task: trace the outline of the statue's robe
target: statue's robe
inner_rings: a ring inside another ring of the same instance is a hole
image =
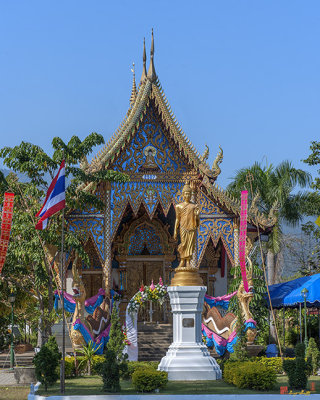
[[[184,202],[177,205],[176,210],[177,217],[180,221],[180,236],[181,242],[178,249],[181,259],[191,259],[194,251],[196,240],[197,224],[197,220],[195,210],[198,207],[194,204]]]

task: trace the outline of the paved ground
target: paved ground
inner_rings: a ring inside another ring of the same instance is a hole
[[[4,370],[0,370],[0,386],[10,386],[12,385],[17,386],[16,380],[15,380],[13,371]]]

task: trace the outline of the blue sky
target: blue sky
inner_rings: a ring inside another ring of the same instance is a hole
[[[136,63],[137,78],[141,73],[143,36],[146,36],[147,52],[149,57],[151,27],[155,32],[155,67],[166,95],[179,122],[190,139],[202,154],[205,142],[210,146],[210,164],[221,145],[225,154],[218,183],[224,188],[236,170],[257,161],[277,164],[285,159],[291,160],[295,166],[315,172],[300,161],[309,155],[310,140],[319,140],[320,114],[320,54],[319,49],[320,27],[320,2],[316,0],[301,1],[289,0],[154,1],[112,1],[100,0],[10,1],[0,0],[0,128],[1,146],[15,146],[23,140],[35,143],[49,151],[52,138],[57,135],[66,140],[75,134],[82,138],[93,131],[103,134],[106,141],[113,133],[128,109],[132,78],[130,70],[132,61]]]

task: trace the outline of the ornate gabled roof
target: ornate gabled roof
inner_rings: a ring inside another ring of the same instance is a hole
[[[130,101],[130,106],[126,115],[119,127],[109,141],[85,169],[89,172],[93,172],[112,167],[113,163],[133,138],[143,121],[151,101],[156,106],[163,124],[171,138],[178,148],[182,155],[186,157],[191,166],[197,173],[209,195],[212,198],[230,213],[240,217],[240,202],[234,198],[222,189],[217,186],[214,182],[221,171],[218,165],[222,162],[223,154],[221,147],[211,169],[206,161],[209,153],[208,147],[202,157],[197,151],[181,128],[169,104],[155,71],[154,62],[154,41],[152,32],[151,55],[150,65],[147,74],[146,70],[145,43],[143,51],[143,69],[141,79],[137,95],[135,95],[136,86],[134,80]],[[249,221],[256,226],[256,218],[262,229],[275,225],[273,219],[267,219],[262,214],[249,212]],[[90,189],[90,185],[86,186],[84,185],[78,189]]]
[[[181,152],[183,153],[194,168],[198,168],[201,162],[199,154],[183,132],[174,115],[163,91],[158,79],[153,83],[147,76],[140,86],[136,100],[128,112],[127,115],[111,139],[103,149],[98,154],[93,160],[89,168],[94,170],[108,167],[120,153],[125,146],[129,143],[139,127],[143,119],[151,100],[153,100],[159,111],[163,122],[169,133]]]

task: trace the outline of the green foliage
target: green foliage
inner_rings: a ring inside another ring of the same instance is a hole
[[[166,372],[162,371],[158,371],[151,368],[147,368],[145,369],[138,369],[133,373],[132,378],[132,383],[136,390],[140,392],[150,392],[156,389],[160,389],[165,387],[168,381],[168,376]]]
[[[249,196],[248,200],[250,204],[257,193],[259,193],[260,197],[257,203],[257,210],[269,217],[270,211],[277,219],[277,220],[270,233],[268,242],[263,245],[264,249],[268,254],[270,278],[273,284],[279,272],[276,267],[275,257],[284,246],[283,235],[281,227],[283,222],[293,226],[300,222],[305,213],[304,206],[309,198],[309,194],[304,192],[298,192],[295,187],[306,188],[311,184],[311,175],[303,170],[294,168],[291,162],[284,161],[275,167],[271,164],[263,166],[259,163],[255,163],[250,167],[239,170],[234,178],[232,183],[228,186],[228,191],[235,197],[240,198],[241,191],[245,189],[249,190]],[[253,175],[252,188],[252,192],[248,178],[248,174]]]
[[[257,357],[253,360],[258,362],[262,365],[269,366],[267,367],[273,368],[276,373],[279,374],[283,373],[283,363],[281,358],[279,357],[269,357],[271,358],[265,357]]]
[[[237,341],[235,345],[233,347],[234,351],[230,355],[230,359],[233,361],[244,361],[248,359],[247,348],[247,341],[245,329],[244,322],[240,306],[239,305],[237,300],[233,302],[233,310],[237,318],[236,331],[237,329]],[[235,296],[234,295],[233,299],[237,297]]]
[[[294,389],[305,389],[307,384],[308,378],[308,373],[309,367],[305,359],[305,347],[303,343],[298,343],[295,349],[296,358],[293,360],[287,360],[289,359],[283,361],[283,368],[288,376],[289,382],[289,386]]]
[[[114,305],[112,310],[111,319],[111,326],[109,336],[109,340],[107,344],[107,349],[114,351],[114,352],[119,363],[120,362],[124,359],[123,351],[125,346],[124,337],[122,332],[120,319],[119,315],[119,311],[115,305]]]
[[[260,390],[263,391],[271,390],[274,386],[276,382],[276,371],[271,367],[263,364],[257,361],[235,362],[229,361],[225,363],[224,368],[223,377],[226,382],[234,385],[242,389]]]
[[[237,327],[237,336],[238,336],[236,344],[233,346],[234,352],[230,354],[230,360],[235,361],[244,361],[248,359],[247,346],[246,344],[247,342],[246,334],[244,329],[244,325],[242,324],[243,325]]]
[[[304,358],[305,356],[305,344],[303,343],[298,343],[295,348],[295,354],[296,358]]]
[[[0,350],[4,349],[6,347],[10,340],[10,333],[9,335],[8,327],[10,323],[10,318],[7,316],[1,316],[0,319]]]
[[[107,392],[120,392],[120,370],[117,358],[116,353],[112,350],[107,349],[104,361],[100,365],[98,372],[101,376],[103,381],[103,390]]]
[[[61,357],[61,353],[59,353],[57,344],[55,338],[52,336],[46,344],[42,346],[39,352],[35,356],[33,360],[35,367],[35,372],[37,380],[41,382],[45,387],[46,392],[49,385],[51,386],[58,380],[59,376],[57,372],[57,368],[59,365],[59,361]]]
[[[314,338],[311,337],[308,342],[308,348],[307,346],[306,356],[307,358],[311,364],[312,368],[312,374],[315,375],[316,375],[320,365],[320,354],[319,349]]]
[[[159,362],[149,362],[129,361],[128,364],[128,372],[127,379],[132,379],[132,376],[135,371],[140,370],[150,369],[157,370]]]
[[[320,164],[320,142],[314,141],[312,141],[310,147],[311,153],[308,158],[304,160],[305,163],[311,166],[312,166]],[[312,186],[315,190],[319,190],[320,188],[320,178],[316,177],[313,182]],[[313,215],[318,214],[319,216],[320,212],[319,211],[320,207],[317,207],[317,210],[313,209],[311,213],[308,215]]]
[[[259,342],[259,337],[261,338],[260,343],[264,343],[265,335],[262,334],[269,331],[268,322],[268,310],[266,306],[266,300],[264,295],[266,292],[266,287],[263,270],[257,265],[253,262],[253,284],[254,290],[253,297],[250,303],[250,309],[254,318],[257,323],[258,336],[257,337],[256,342]],[[237,291],[239,287],[242,280],[240,265],[232,268],[230,272],[235,278],[231,282],[229,291],[232,292]],[[238,316],[239,310],[238,299],[234,295],[230,302],[229,309],[232,313],[233,312]]]
[[[75,360],[74,356],[69,356],[65,358],[65,374],[66,378],[71,378],[84,373],[87,367],[86,363],[84,361],[84,357],[82,356],[77,356],[77,360],[78,364],[76,372]],[[104,362],[105,358],[103,355],[94,355],[91,362],[91,367],[92,371],[90,371],[94,374],[98,374],[101,364]]]
[[[78,350],[79,353],[83,355],[83,356],[80,362],[79,361],[79,366],[80,368],[83,363],[86,366],[89,377],[91,374],[91,369],[93,361],[94,356],[97,351],[101,346],[101,344],[96,348],[94,348],[94,345],[92,341],[91,341],[86,345],[81,348],[83,349]]]
[[[299,333],[297,327],[290,327],[290,328],[286,330],[285,337],[286,344],[289,345],[295,346],[298,342],[299,338]]]
[[[103,143],[103,136],[93,133],[82,141],[74,135],[67,144],[59,138],[54,138],[52,142],[53,152],[52,158],[47,154],[39,146],[24,142],[14,147],[5,147],[0,150],[0,156],[3,160],[3,164],[13,171],[5,178],[1,173],[0,178],[0,203],[2,204],[5,189],[15,193],[14,210],[10,241],[5,265],[2,274],[4,279],[0,281],[0,312],[2,316],[9,312],[7,305],[7,295],[12,287],[17,292],[16,309],[21,309],[21,318],[40,331],[44,341],[50,334],[55,317],[53,310],[53,298],[54,284],[52,274],[52,270],[45,256],[39,237],[44,245],[59,248],[61,239],[61,217],[60,213],[52,217],[46,230],[36,232],[34,217],[41,207],[48,185],[56,174],[63,157],[66,161],[66,177],[70,183],[66,189],[66,213],[75,208],[95,207],[98,211],[103,208],[103,202],[94,192],[95,187],[99,181],[127,181],[128,177],[122,173],[104,170],[93,172],[79,166],[86,166],[86,155],[90,154],[95,146]],[[72,232],[65,228],[65,249],[70,253],[75,250],[84,262],[90,262],[81,242],[81,232]],[[92,184],[93,192],[76,189],[82,184]],[[16,174],[23,177],[28,182],[20,182]]]

